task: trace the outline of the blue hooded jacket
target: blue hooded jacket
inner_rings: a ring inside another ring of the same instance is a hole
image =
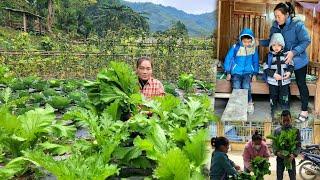
[[[294,63],[294,69],[296,70],[301,68],[307,65],[309,61],[309,59],[306,53],[306,49],[309,45],[311,42],[311,40],[306,28],[303,22],[296,18],[288,17],[286,21],[285,26],[281,29],[276,21],[274,21],[273,25],[270,30],[270,36],[268,40],[261,40],[260,43],[263,46],[267,47],[269,44],[270,39],[273,33],[280,33],[283,35],[285,42],[285,46],[284,51],[292,51],[294,55],[293,59]]]
[[[247,74],[254,74],[254,75],[258,74],[259,68],[259,57],[257,49],[254,44],[255,40],[254,41],[254,36],[252,30],[246,28],[245,27],[240,34],[238,42],[231,47],[228,52],[225,58],[224,65],[224,69],[227,74],[231,74],[232,75],[236,74],[240,75]],[[248,35],[252,37],[252,45],[249,46],[251,47],[244,47],[240,38],[245,35]]]

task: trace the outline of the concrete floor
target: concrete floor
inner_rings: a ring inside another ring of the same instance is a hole
[[[248,120],[251,121],[264,121],[267,119],[271,119],[270,112],[269,95],[253,95],[254,107],[255,110],[253,114],[248,116]],[[293,118],[296,118],[300,112],[300,108],[301,104],[299,98],[296,97],[298,96],[291,96],[290,108]],[[215,110],[215,114],[221,117],[224,110],[228,102],[228,99],[215,99],[214,106]],[[311,113],[314,108],[314,98],[310,96],[309,107],[309,120],[313,120],[312,113]]]

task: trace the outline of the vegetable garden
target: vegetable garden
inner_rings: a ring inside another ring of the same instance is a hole
[[[163,37],[141,39],[132,37],[118,38],[120,41],[97,40],[92,42],[67,43],[58,38],[55,42],[47,36],[32,42],[29,34],[23,33],[11,38],[5,38],[4,31],[2,43],[0,77],[0,103],[0,177],[4,179],[17,178],[40,178],[51,176],[61,179],[101,179],[134,176],[139,175],[147,178],[168,179],[204,179],[208,176],[205,165],[208,161],[208,136],[207,126],[210,121],[216,121],[208,94],[210,94],[214,88],[210,79],[214,78],[211,66],[213,62],[211,40],[183,39],[174,40]],[[155,76],[165,81],[166,95],[147,102],[140,94],[137,78],[133,69],[136,58],[142,55],[154,56]],[[176,88],[185,93],[177,97]]]

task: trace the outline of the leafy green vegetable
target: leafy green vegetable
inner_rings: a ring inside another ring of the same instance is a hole
[[[39,93],[33,93],[31,96],[30,101],[31,99],[32,103],[40,103],[41,104],[45,102],[45,98],[43,94]]]
[[[56,79],[53,79],[48,81],[50,89],[51,88],[55,88],[60,87],[61,83],[61,81]]]
[[[52,107],[48,106],[45,109],[39,108],[29,111],[24,114],[17,117],[9,113],[8,109],[4,107],[0,108],[0,128],[1,134],[0,138],[0,143],[3,144],[7,151],[11,153],[16,157],[21,155],[21,151],[29,148],[31,149],[35,147],[38,142],[43,136],[48,135],[46,136],[63,137],[69,136],[76,130],[71,126],[67,126],[60,124],[63,122],[58,122],[54,123],[55,115]]]
[[[67,97],[59,96],[52,96],[52,98],[51,96],[47,102],[49,104],[54,108],[57,109],[61,110],[67,108],[69,106],[70,102],[70,101]]]
[[[245,172],[242,172],[237,175],[238,176],[232,177],[227,178],[230,180],[259,180],[261,179],[257,179],[255,176]]]
[[[16,159],[11,163],[15,163],[20,161],[20,163],[28,161],[38,166],[41,166],[54,175],[60,180],[79,179],[89,180],[90,179],[103,180],[109,177],[118,173],[118,168],[114,165],[109,165],[107,161],[106,162],[101,154],[94,154],[91,156],[87,157],[77,154],[71,156],[64,160],[56,161],[51,156],[47,155],[42,152],[38,151],[24,151],[24,156]],[[10,166],[10,163],[8,165],[6,166]]]
[[[136,75],[130,66],[122,62],[111,62],[108,68],[101,70],[97,76],[97,80],[93,82],[88,82],[84,84],[84,85],[88,92],[88,96],[90,100],[95,107],[98,112],[101,112],[113,103],[117,103],[119,107],[116,113],[119,118],[124,113],[137,112],[137,105],[141,103],[142,99],[139,91],[138,80]]]
[[[178,87],[183,90],[187,92],[188,93],[192,92],[194,90],[195,86],[194,87],[195,83],[195,79],[193,75],[191,74],[182,74],[179,76],[178,83]]]
[[[53,89],[49,88],[50,89],[47,89],[42,92],[44,96],[48,97],[52,96],[56,96],[60,94]]]
[[[171,94],[175,96],[178,96],[178,94],[175,90],[175,88],[174,84],[170,83],[164,83],[164,85],[163,83],[164,89],[166,93],[167,94]]]
[[[266,138],[272,139],[272,145],[275,152],[280,152],[283,157],[284,155],[284,163],[286,168],[288,169],[292,169],[292,164],[289,159],[290,158],[290,154],[292,154],[296,153],[297,145],[298,141],[297,140],[297,133],[298,133],[297,129],[294,128],[286,131],[281,131],[280,135],[274,136],[271,135]]]
[[[171,150],[167,152],[169,153],[164,154],[162,158],[160,159],[159,164],[155,171],[155,175],[160,179],[167,180],[186,180],[190,179],[190,162],[186,155],[180,149],[176,148]]]
[[[210,100],[206,97],[207,98],[199,97],[189,97],[185,104],[180,104],[178,108],[176,109],[172,115],[175,119],[181,122],[180,126],[184,127],[184,125],[187,129],[189,133],[190,132],[194,129],[196,129],[204,126],[210,121],[212,121],[216,119],[213,114],[213,110],[211,109],[211,105]]]
[[[251,162],[251,164],[252,170],[257,179],[263,179],[264,175],[269,174],[271,174],[270,168],[270,164],[268,160],[265,158],[258,156],[254,158]]]
[[[183,149],[186,153],[188,157],[191,162],[195,167],[199,167],[205,164],[207,159],[208,161],[207,144],[206,140],[208,136],[208,132],[205,130],[201,130],[197,132],[197,134],[192,137],[191,136],[190,142],[187,142]]]
[[[13,76],[11,72],[10,74],[9,68],[8,68],[4,66],[0,66],[0,84],[2,84],[9,85],[13,79]]]
[[[43,80],[35,80],[31,85],[31,87],[39,91],[41,91],[45,90],[48,86],[47,82]]]

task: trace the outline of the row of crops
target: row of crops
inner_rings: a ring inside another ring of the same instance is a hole
[[[110,61],[122,61],[127,63],[134,67],[136,59],[141,56],[148,56],[154,58],[154,73],[155,77],[162,80],[171,81],[176,81],[181,73],[190,73],[195,75],[199,79],[212,82],[214,75],[212,68],[214,61],[215,51],[213,39],[185,38],[178,38],[158,36],[120,36],[112,33],[104,38],[100,38],[93,36],[85,40],[81,40],[73,38],[68,35],[56,33],[50,36],[34,36],[27,33],[13,33],[10,31],[6,31],[0,28],[0,64],[9,67],[14,74],[18,77],[38,76],[47,79],[57,78],[58,79],[94,79],[101,68],[106,67]]]

